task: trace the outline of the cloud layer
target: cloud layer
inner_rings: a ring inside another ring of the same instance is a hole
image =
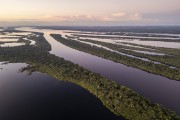
[[[85,22],[112,22],[118,23],[116,22],[123,23],[137,23],[166,24],[173,24],[175,23],[180,25],[180,0],[74,0],[18,0],[6,0],[2,0],[0,4],[0,21],[23,21],[21,22],[30,21],[45,21],[47,22],[52,21],[56,22],[60,21],[60,22],[64,21]]]

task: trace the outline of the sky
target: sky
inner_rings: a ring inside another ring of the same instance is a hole
[[[15,24],[13,23],[20,24],[42,24],[57,25],[55,24],[62,25],[67,25],[65,24],[74,25],[180,25],[180,0],[0,0],[0,24]]]

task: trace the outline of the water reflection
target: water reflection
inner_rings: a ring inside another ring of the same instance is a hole
[[[0,47],[12,47],[25,45],[25,43],[3,43],[5,44],[0,44]]]
[[[14,39],[15,38],[0,38],[0,42],[17,42],[18,40],[18,38]]]
[[[159,47],[171,48],[175,48],[180,49],[180,43],[178,42],[166,42],[162,40],[178,40],[180,41],[180,40],[179,36],[178,38],[169,37],[171,38],[167,37],[151,37],[135,36],[118,35],[106,35],[102,34],[104,35],[98,34],[99,35],[95,34],[74,34],[76,33],[73,34],[71,35],[78,36],[81,38],[86,39],[92,39],[98,41],[106,42],[111,43],[122,42],[133,43],[141,45],[145,45]],[[144,39],[146,41],[144,41],[140,39]],[[155,41],[157,40],[161,40],[162,41]],[[177,36],[179,35],[178,33]]]
[[[98,119],[111,120],[126,120],[122,118],[117,116],[116,116],[103,106],[101,102],[94,96],[82,88],[76,85],[57,80],[44,74],[40,73],[34,73],[30,76],[25,73],[18,73],[18,69],[27,65],[25,64],[10,64],[6,65],[0,65],[0,119],[3,120],[57,120],[61,119],[66,120],[70,120],[74,119],[81,120],[90,119],[94,120]]]
[[[148,41],[134,40],[130,41],[124,40],[115,40],[119,42],[133,43],[141,45],[145,45],[159,47],[171,48],[175,48],[180,49],[180,43],[174,42],[170,42],[156,41]]]
[[[74,63],[76,63],[85,68],[93,72],[99,73],[103,76],[120,84],[120,85],[124,85],[134,90],[144,96],[148,98],[153,102],[162,104],[168,108],[173,110],[180,114],[180,103],[179,105],[180,97],[180,93],[179,95],[180,87],[180,82],[172,80],[169,79],[158,75],[151,74],[135,68],[130,67],[117,63],[104,59],[76,50],[73,49],[63,45],[52,38],[49,34],[52,33],[60,34],[63,32],[60,30],[42,30],[27,28],[18,28],[22,30],[41,32],[45,33],[44,35],[47,40],[51,45],[52,49],[51,53],[70,61]]]

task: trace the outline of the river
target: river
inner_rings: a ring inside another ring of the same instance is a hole
[[[26,72],[20,73],[19,69],[28,65],[21,63],[17,63],[2,65],[0,61],[0,120],[58,120],[62,119],[65,120],[70,120],[74,119],[81,120],[89,119],[96,120],[100,119],[107,120],[125,120],[125,119],[115,115],[111,112],[102,104],[100,100],[90,93],[84,89],[74,84],[57,80],[47,75],[42,73],[36,72],[29,76]]]
[[[50,33],[61,34],[63,34],[62,30],[39,29],[26,28],[16,28],[19,30],[30,31],[39,32],[43,32],[46,39],[51,45],[53,49],[49,52],[77,64],[93,72],[98,73],[105,77],[118,83],[118,84],[126,86],[130,88],[139,93],[145,97],[149,99],[154,103],[159,103],[170,109],[176,111],[180,116],[180,103],[179,105],[180,97],[180,93],[179,95],[180,87],[180,83],[179,81],[171,80],[167,78],[157,75],[152,74],[135,68],[129,67],[119,63],[117,63],[95,56],[70,48],[60,43],[53,39],[50,35]]]

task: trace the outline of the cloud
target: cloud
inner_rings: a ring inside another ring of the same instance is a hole
[[[127,13],[123,12],[120,12],[112,14],[112,16],[117,17],[123,17],[127,15]]]
[[[113,19],[115,21],[141,21],[143,18],[141,14],[139,13],[130,13],[122,12],[119,12],[115,13],[111,15],[111,19]]]
[[[100,22],[101,21],[113,21],[113,18],[108,16],[106,16],[98,18]]]
[[[121,12],[117,12],[115,13],[114,13],[110,15],[102,16],[86,15],[75,15],[69,16],[71,15],[63,16],[56,16],[46,15],[42,17],[46,20],[59,21],[138,21],[142,20],[142,15],[139,13],[129,13]]]
[[[135,14],[130,15],[130,19],[133,21],[142,21],[143,19],[143,18],[142,14],[138,13],[133,13]]]
[[[65,16],[56,16],[46,15],[42,17],[46,20],[59,21],[93,21],[100,20],[100,17],[89,15],[75,15],[69,16],[71,15],[67,16],[69,15]]]
[[[86,15],[82,14],[70,15],[50,15],[50,14],[38,16],[37,15],[36,19],[28,18],[29,17],[25,18],[17,19],[12,19],[12,21],[45,21],[49,22],[54,21],[54,22],[59,21],[69,21],[80,22],[93,21],[91,22],[99,21],[106,22],[110,21],[119,22],[152,22],[154,23],[159,21],[160,20],[154,17],[148,17],[144,14],[139,13],[137,12],[133,13],[121,12],[117,12],[109,15]]]

